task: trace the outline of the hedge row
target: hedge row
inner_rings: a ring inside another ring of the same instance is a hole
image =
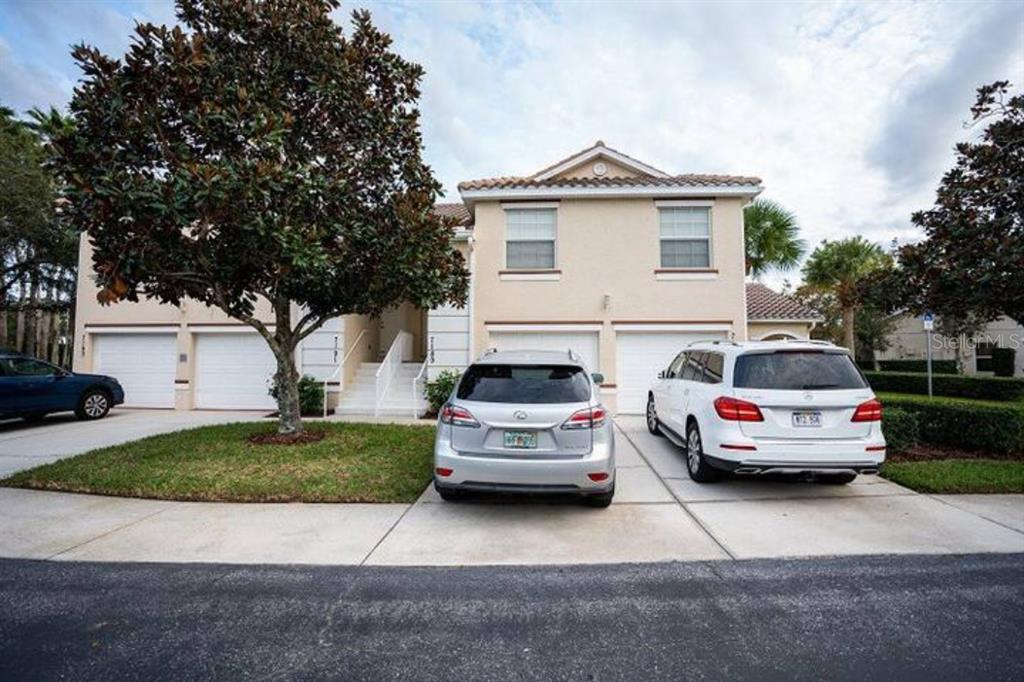
[[[880,398],[886,410],[893,414],[899,410],[914,414],[918,423],[920,441],[968,450],[984,450],[1024,455],[1024,405],[1009,403],[982,402],[949,398],[932,398],[909,395],[881,395]]]
[[[1015,378],[933,375],[933,395],[984,400],[1015,401],[1024,398],[1024,380]],[[864,372],[873,390],[927,395],[927,374],[904,372]]]
[[[920,432],[919,421],[916,414],[897,407],[890,407],[886,404],[883,414],[882,430],[886,440],[888,452],[895,453],[905,451],[920,441]]]
[[[878,360],[877,364],[880,371],[893,372],[927,372],[927,360]],[[958,374],[956,360],[933,360],[933,374]],[[858,361],[857,364],[865,371],[874,371],[874,363],[867,361]]]

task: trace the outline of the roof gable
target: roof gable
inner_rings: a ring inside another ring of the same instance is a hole
[[[541,182],[555,178],[608,177],[634,177],[641,175],[662,178],[669,177],[665,173],[636,159],[605,146],[604,141],[598,140],[595,144],[552,165],[530,176],[531,180]],[[604,162],[605,172],[599,174],[594,171],[594,165],[599,162]],[[588,172],[579,173],[583,166],[589,166]]]

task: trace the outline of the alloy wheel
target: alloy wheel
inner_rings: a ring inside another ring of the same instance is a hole
[[[647,407],[647,426],[652,432],[658,427],[654,401],[649,399]]]
[[[700,461],[702,445],[699,433],[695,428],[690,430],[687,446],[687,460],[690,471],[696,473],[700,466]]]
[[[99,393],[95,393],[88,396],[85,400],[83,407],[83,411],[90,417],[95,418],[103,416],[107,409],[107,400],[105,396]]]

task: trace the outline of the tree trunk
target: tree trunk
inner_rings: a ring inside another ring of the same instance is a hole
[[[38,330],[37,322],[38,318],[38,312],[36,308],[38,295],[38,283],[34,276],[30,281],[29,296],[27,302],[26,314],[24,332],[24,348],[23,352],[27,355],[35,355],[37,342]]]
[[[851,355],[855,355],[855,332],[854,321],[855,311],[852,306],[843,307],[842,314],[843,338],[844,346],[850,351]]]
[[[0,349],[7,349],[8,345],[8,311],[5,309],[0,310]]]
[[[50,322],[48,335],[50,340],[50,362],[57,365],[61,365],[60,352],[60,312],[56,310],[50,312]]]
[[[271,344],[277,363],[275,378],[279,416],[278,425],[278,433],[284,435],[296,435],[302,433],[303,429],[298,387],[299,377],[295,359],[295,349],[296,343],[291,324],[291,301],[279,296],[274,302],[276,325],[273,335],[275,343]]]
[[[293,346],[286,344],[275,354],[277,362],[277,370],[275,374],[275,382],[277,389],[277,399],[279,415],[278,424],[278,433],[284,435],[295,435],[303,432],[298,388],[299,374],[295,365],[295,355]]]
[[[24,338],[25,316],[25,310],[23,305],[20,305],[16,314],[15,334],[13,346],[13,350],[17,352],[24,352]],[[23,299],[21,303],[23,304]]]

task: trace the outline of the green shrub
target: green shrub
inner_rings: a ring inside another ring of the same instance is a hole
[[[322,382],[309,375],[303,375],[298,383],[300,412],[305,416],[322,415],[324,404],[324,391]],[[276,377],[272,380],[268,393],[277,401],[278,395]]]
[[[452,370],[443,370],[434,381],[426,383],[426,396],[432,413],[437,413],[448,399],[462,375],[459,372]]]
[[[884,394],[879,396],[887,412],[902,410],[916,415],[919,427],[919,438],[921,442],[948,446],[966,450],[983,450],[1016,454],[1024,454],[1024,407],[1018,403],[984,402],[943,397],[929,398],[925,396]]]
[[[927,372],[927,360],[879,360],[878,363],[880,371],[893,372]],[[933,374],[958,374],[957,364],[955,360],[933,360],[932,367]],[[862,367],[862,369],[869,370],[873,368],[867,367]]]
[[[992,348],[992,358],[991,362],[993,371],[996,377],[1013,377],[1015,369],[1015,359],[1016,353],[1015,349],[1009,348]]]
[[[920,441],[919,421],[916,414],[900,408],[886,406],[883,412],[883,420],[882,427],[889,452],[898,452],[905,451]]]
[[[933,375],[933,395],[984,400],[1013,401],[1024,398],[1024,380],[1019,379],[963,376]],[[865,376],[875,391],[883,391],[927,395],[927,374],[903,372],[864,372]]]

